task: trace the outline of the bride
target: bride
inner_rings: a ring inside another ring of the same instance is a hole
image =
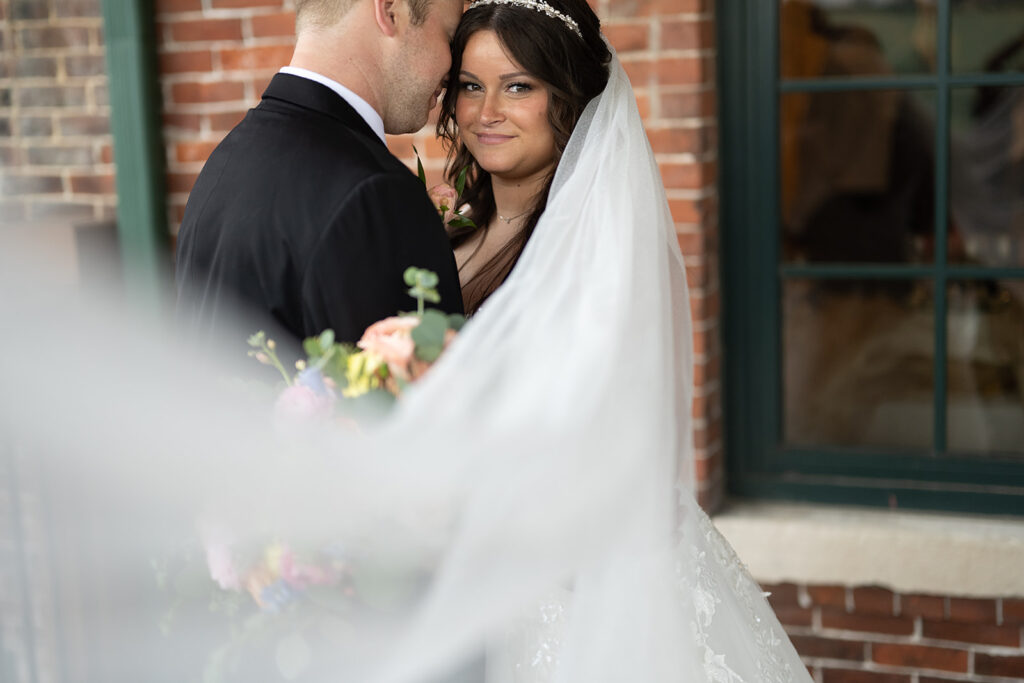
[[[478,228],[451,234],[472,318],[428,374],[407,391],[388,420],[364,434],[330,428],[281,435],[215,380],[219,366],[193,357],[115,306],[96,306],[30,286],[0,303],[0,316],[32,334],[7,335],[0,358],[3,446],[58,458],[47,465],[49,517],[60,531],[53,563],[69,672],[94,656],[103,659],[103,681],[154,680],[159,662],[197,658],[224,635],[207,608],[165,636],[141,616],[150,554],[181,520],[205,519],[204,531],[227,543],[268,537],[309,544],[329,540],[370,578],[354,588],[358,598],[378,595],[394,575],[415,576],[414,588],[370,611],[345,609],[314,630],[328,651],[309,648],[305,631],[262,644],[272,663],[245,680],[435,681],[482,658],[486,683],[785,683],[811,680],[758,587],[694,500],[690,417],[692,340],[685,272],[660,177],[626,75],[600,35],[599,22],[584,0],[479,0],[467,10],[453,42],[453,65],[439,126],[453,144],[450,171],[471,167],[464,199]]]

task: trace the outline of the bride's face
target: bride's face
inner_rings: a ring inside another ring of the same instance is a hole
[[[480,166],[494,176],[509,180],[526,179],[548,171],[556,160],[557,152],[553,131],[548,120],[549,89],[544,82],[528,73],[507,54],[500,40],[493,31],[485,30],[473,34],[468,40],[462,58],[455,109],[455,118],[463,141]]]

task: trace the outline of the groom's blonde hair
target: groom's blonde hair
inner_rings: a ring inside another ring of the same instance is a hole
[[[296,24],[297,32],[301,32],[307,28],[316,27],[324,28],[337,24],[359,0],[294,0],[296,16]],[[425,20],[428,8],[431,0],[404,0],[409,4],[411,21],[415,25],[419,25]]]

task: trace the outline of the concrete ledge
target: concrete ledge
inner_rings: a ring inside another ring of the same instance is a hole
[[[1024,518],[990,517],[843,507],[756,502],[734,504],[712,519],[756,579],[768,583],[789,582],[806,584],[881,585],[898,592],[969,596],[1024,596]]]

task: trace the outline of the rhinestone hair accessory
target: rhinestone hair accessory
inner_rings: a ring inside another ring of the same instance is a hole
[[[544,0],[475,0],[470,4],[470,9],[477,7],[488,5],[506,5],[526,8],[541,12],[552,18],[560,20],[571,30],[582,39],[582,34],[576,21],[566,14],[557,10]]]

